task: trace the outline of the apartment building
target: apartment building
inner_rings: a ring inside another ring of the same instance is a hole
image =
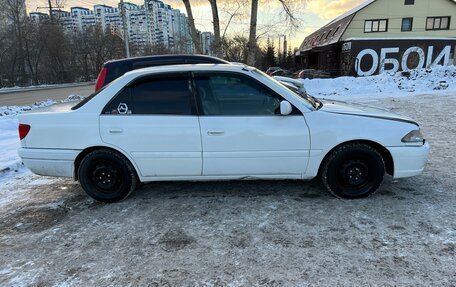
[[[194,49],[190,34],[187,18],[184,14],[159,0],[145,0],[144,5],[138,5],[128,2],[124,2],[127,28],[130,44],[138,47],[161,45],[176,52],[187,53],[193,53]],[[72,32],[79,31],[95,25],[99,25],[103,28],[105,32],[109,32],[123,38],[123,24],[120,3],[118,7],[114,7],[102,4],[93,5],[93,10],[83,7],[71,7],[70,12],[59,10],[52,10],[53,18],[58,20],[65,30]],[[48,18],[45,13],[34,12],[30,14],[30,18],[37,22]],[[205,49],[211,54],[210,49]]]
[[[45,13],[39,12],[33,12],[29,14],[31,20],[35,22],[39,21],[43,21],[44,20],[49,19],[49,15]]]
[[[212,56],[214,56],[213,49],[214,41],[214,37],[213,33],[209,32],[202,32],[201,35],[201,39],[202,49],[203,53]]]
[[[146,8],[148,17],[149,33],[150,42],[156,45],[161,45],[175,51],[186,53],[193,53],[194,49],[191,40],[190,31],[188,26],[187,17],[177,9],[174,9],[169,5],[157,0],[149,0],[146,4]]]
[[[303,68],[307,68],[327,71],[334,75],[350,75],[367,76],[380,73],[391,72],[441,65],[450,65],[455,63],[456,35],[456,0],[368,0],[354,9],[338,17],[320,29],[305,38],[296,54],[298,61]]]

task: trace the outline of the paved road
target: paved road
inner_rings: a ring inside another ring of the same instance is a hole
[[[0,94],[0,106],[23,105],[29,105],[49,99],[60,100],[67,98],[70,94],[77,94],[83,96],[87,96],[91,94],[94,90],[94,85],[89,84],[85,85],[72,87],[56,88],[42,89],[31,91],[12,92],[10,93]]]

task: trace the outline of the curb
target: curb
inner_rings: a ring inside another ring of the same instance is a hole
[[[0,94],[5,94],[16,93],[32,91],[40,90],[53,89],[57,89],[82,86],[94,85],[96,83],[94,82],[84,82],[82,83],[76,83],[64,84],[47,86],[27,87],[20,88],[22,87],[20,87],[16,89],[14,88],[5,88],[4,90],[0,89]]]

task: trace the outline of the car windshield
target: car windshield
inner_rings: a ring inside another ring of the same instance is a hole
[[[323,106],[322,102],[315,98],[315,97],[311,96],[306,93],[302,92],[297,92],[292,89],[291,89],[279,81],[268,75],[257,69],[254,69],[253,72],[263,77],[267,78],[267,80],[271,81],[275,84],[277,84],[283,87],[287,88],[288,91],[292,92],[292,94],[301,100],[303,100],[306,104],[310,104],[313,108],[318,109],[319,109]]]

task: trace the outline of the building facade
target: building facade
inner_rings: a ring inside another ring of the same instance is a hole
[[[41,21],[49,19],[49,15],[45,13],[37,12],[33,12],[29,14],[31,20],[35,22]]]
[[[450,65],[455,63],[456,35],[456,1],[452,0],[370,0],[332,21],[320,29],[305,38],[296,54],[297,61],[304,68],[329,71],[333,76],[344,75],[350,75],[367,76],[387,72],[394,72],[418,68],[431,67],[435,65]]]
[[[214,56],[213,49],[214,41],[214,37],[213,33],[209,32],[202,32],[201,35],[201,44],[203,53],[212,56]]]
[[[177,9],[173,9],[170,5],[164,3],[158,0],[145,0],[144,5],[138,5],[128,2],[124,2],[127,30],[130,44],[139,48],[149,45],[154,46],[164,47],[176,53],[187,53],[192,54],[194,49],[186,16]],[[93,10],[83,7],[71,7],[70,12],[59,10],[52,10],[53,18],[58,20],[65,30],[71,32],[77,32],[96,25],[100,25],[104,31],[112,34],[117,35],[123,39],[123,27],[121,7],[113,7],[103,4],[93,5]],[[29,16],[34,21],[41,21],[49,18],[48,14],[37,12],[32,12]],[[209,54],[213,53],[210,45],[204,50]]]

